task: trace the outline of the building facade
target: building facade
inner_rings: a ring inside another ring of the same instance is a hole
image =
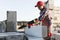
[[[15,11],[7,11],[7,27],[6,31],[9,32],[15,32],[16,31],[16,27],[17,17],[16,19],[17,15],[16,17],[17,12]]]
[[[52,22],[51,28],[51,32],[55,32],[54,31],[58,24],[60,27],[60,7],[55,7],[54,4],[54,0],[48,0],[45,4],[45,5],[47,8],[49,12],[49,14],[52,18],[51,22]]]

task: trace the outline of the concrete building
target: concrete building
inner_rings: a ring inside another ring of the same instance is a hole
[[[5,31],[12,32],[16,31],[16,24],[17,20],[16,22],[17,18],[16,19],[17,15],[16,17],[16,11],[7,11],[7,30]]]
[[[49,12],[49,14],[52,18],[52,19],[51,23],[52,22],[51,28],[51,32],[54,32],[54,27],[58,27],[55,25],[60,25],[60,7],[55,7],[54,4],[54,0],[48,0],[45,4],[45,5],[47,8]]]

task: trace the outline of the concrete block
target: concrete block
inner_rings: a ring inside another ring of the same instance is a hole
[[[41,37],[35,37],[27,36],[28,38],[28,40],[45,40]]]
[[[37,37],[46,37],[47,35],[47,28],[48,27],[39,25],[37,26],[33,26],[29,29],[27,26],[25,29],[25,34]]]
[[[23,40],[23,36],[19,35],[21,36],[16,35],[18,36],[10,36],[6,37],[6,40]]]

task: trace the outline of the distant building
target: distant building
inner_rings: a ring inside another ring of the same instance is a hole
[[[17,28],[16,27],[17,31],[24,31],[24,27],[23,29],[17,29],[20,27],[23,25],[27,25],[28,21],[17,21]]]
[[[28,21],[17,21],[17,25],[21,26],[22,25],[27,25]]]
[[[45,4],[45,5],[47,8],[49,12],[49,14],[52,18],[52,22],[51,20],[52,23],[51,28],[52,33],[54,29],[54,26],[59,25],[60,25],[60,7],[55,7],[54,4],[54,0],[48,0]]]

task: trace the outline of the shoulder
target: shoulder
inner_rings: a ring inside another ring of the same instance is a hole
[[[44,7],[44,10],[47,11],[47,9],[48,8]]]

